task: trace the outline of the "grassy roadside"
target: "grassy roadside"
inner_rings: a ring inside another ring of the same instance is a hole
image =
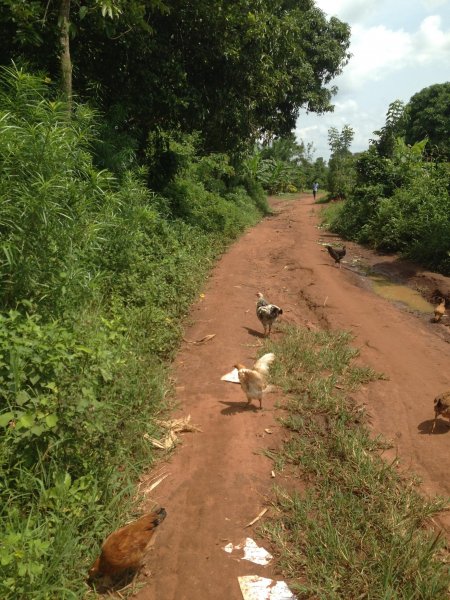
[[[336,220],[339,216],[343,209],[343,201],[328,203],[320,202],[315,203],[323,205],[320,215],[321,224],[328,229],[330,229],[332,225]]]
[[[359,352],[350,346],[351,334],[343,332],[313,332],[288,326],[281,341],[270,342],[270,350],[275,352],[278,358],[273,369],[273,381],[287,393],[287,415],[283,423],[293,435],[273,457],[278,470],[288,465],[306,485],[306,491],[294,493],[278,488],[276,492],[277,517],[263,527],[263,535],[271,539],[278,551],[282,570],[292,582],[292,587],[301,599],[436,599],[448,597],[450,574],[443,541],[425,527],[427,519],[444,507],[443,501],[426,501],[416,490],[416,480],[401,477],[393,465],[386,464],[379,455],[384,445],[381,439],[371,439],[364,423],[364,411],[349,399],[349,393],[381,376],[369,368],[358,365],[355,360]]]
[[[172,172],[160,194],[148,188],[147,170],[135,161],[113,173],[99,168],[92,147],[103,142],[95,133],[107,125],[87,105],[75,104],[69,121],[65,102],[56,102],[42,77],[14,69],[0,71],[0,202],[1,206],[0,315],[0,599],[67,600],[85,597],[88,590],[85,579],[89,567],[98,554],[101,541],[128,518],[136,507],[136,482],[142,470],[151,467],[159,457],[145,435],[159,437],[158,419],[170,406],[170,363],[182,338],[183,322],[217,256],[247,228],[269,211],[263,188],[225,155],[205,155],[197,150],[201,141],[192,135],[170,137],[177,170]],[[158,151],[149,143],[149,152]]]

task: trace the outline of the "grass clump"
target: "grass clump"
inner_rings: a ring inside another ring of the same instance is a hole
[[[350,346],[351,334],[343,332],[313,332],[287,327],[281,341],[270,344],[278,359],[273,368],[274,382],[282,387],[288,395],[286,426],[293,434],[274,458],[279,468],[290,464],[307,483],[306,492],[290,493],[278,487],[277,494],[278,518],[264,527],[264,532],[279,549],[281,567],[293,583],[299,598],[336,599],[430,599],[447,598],[450,581],[448,565],[443,561],[443,544],[436,535],[425,528],[426,520],[444,507],[441,500],[426,501],[415,489],[415,482],[399,475],[395,467],[382,460],[379,450],[385,446],[380,439],[373,439],[363,424],[363,412],[348,398],[348,393],[364,384],[380,378],[372,369],[354,364],[359,351]]]

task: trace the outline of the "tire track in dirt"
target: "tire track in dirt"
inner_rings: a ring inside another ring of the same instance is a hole
[[[264,452],[278,446],[285,434],[276,419],[280,411],[276,408],[277,394],[266,394],[262,411],[245,407],[245,398],[239,386],[221,381],[220,377],[238,361],[250,365],[255,360],[261,327],[255,315],[256,292],[261,291],[272,301],[284,309],[283,320],[298,324],[355,331],[355,344],[361,351],[361,360],[387,375],[389,380],[372,383],[355,395],[356,401],[367,403],[374,433],[382,432],[395,446],[385,454],[388,459],[400,454],[403,468],[411,468],[423,478],[423,493],[449,495],[450,487],[445,477],[450,467],[449,434],[446,426],[440,426],[432,436],[424,433],[433,416],[433,397],[449,387],[450,345],[417,317],[401,310],[368,290],[362,277],[347,268],[337,269],[318,243],[321,234],[317,228],[317,206],[313,206],[310,194],[291,201],[272,200],[275,214],[244,234],[217,263],[190,315],[191,325],[184,336],[193,341],[215,332],[213,340],[197,347],[184,343],[173,365],[179,406],[173,417],[190,414],[193,423],[200,427],[203,433],[183,433],[182,444],[169,459],[165,470],[170,474],[150,496],[167,509],[168,516],[159,530],[148,560],[146,587],[133,597],[139,600],[242,600],[236,576],[253,574],[277,577],[275,561],[266,567],[233,558],[222,550],[227,543],[238,544],[246,535],[257,539],[256,526],[244,528],[268,502],[274,482],[283,486],[285,474],[271,478],[272,463]],[[357,246],[348,244],[348,259]]]

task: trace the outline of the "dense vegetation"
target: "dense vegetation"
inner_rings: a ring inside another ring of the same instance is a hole
[[[165,372],[182,334],[182,321],[216,255],[246,227],[256,222],[268,210],[263,188],[283,191],[288,184],[303,186],[313,174],[301,176],[299,168],[309,168],[308,150],[299,143],[295,157],[277,154],[284,144],[292,144],[290,133],[301,105],[318,112],[329,109],[334,88],[326,87],[347,61],[349,27],[336,19],[328,20],[312,1],[260,0],[179,2],[175,0],[71,0],[20,2],[0,0],[0,279],[0,433],[0,597],[5,598],[75,598],[84,595],[86,571],[104,535],[120,522],[134,495],[133,485],[141,468],[154,460],[144,434],[156,434],[155,416],[166,408],[170,390]],[[289,163],[289,178],[269,175],[279,159]],[[267,149],[254,150],[257,140],[266,142]]]
[[[342,206],[334,213],[331,228],[346,238],[369,244],[382,251],[396,251],[446,275],[450,275],[450,168],[448,148],[448,138],[450,131],[450,84],[439,84],[425,89],[414,95],[406,106],[397,101],[390,105],[384,127],[378,131],[368,150],[358,155],[351,155],[347,148],[334,150],[330,164],[330,188],[332,195],[347,198]],[[335,134],[334,139],[343,136],[344,131],[339,135]],[[339,169],[333,169],[333,163],[338,165]]]
[[[151,417],[160,410],[167,391],[164,362],[170,357],[181,334],[180,323],[215,255],[244,227],[256,222],[265,207],[264,193],[255,185],[251,197],[244,186],[236,185],[227,190],[220,177],[235,175],[225,155],[196,156],[194,138],[179,144],[178,151],[185,159],[163,197],[149,191],[139,172],[125,174],[120,182],[110,173],[96,169],[88,148],[95,134],[93,113],[84,106],[74,106],[72,119],[68,120],[66,104],[48,99],[43,78],[9,70],[1,81],[0,110],[0,159],[3,174],[0,186],[2,246],[2,314],[0,318],[0,378],[2,410],[0,418],[2,541],[0,556],[2,567],[1,597],[65,597],[69,590],[82,590],[83,575],[98,541],[110,527],[122,496],[144,462],[148,465],[152,458],[143,434],[155,431]]]

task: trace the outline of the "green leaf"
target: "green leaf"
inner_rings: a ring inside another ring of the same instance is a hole
[[[30,428],[30,431],[33,435],[40,436],[43,432],[45,428],[41,425],[34,425],[34,426]]]
[[[56,426],[58,422],[58,416],[55,414],[50,414],[45,417],[45,421],[48,427],[51,428]]]
[[[34,420],[34,415],[25,413],[18,419],[17,424],[20,427],[30,428],[33,427],[35,421]]]
[[[112,374],[107,370],[101,367],[99,369],[104,381],[107,382],[111,381],[112,379]]]
[[[51,390],[56,393],[58,392],[58,388],[55,382],[50,382],[43,386]]]
[[[79,10],[79,14],[80,20],[83,20],[86,15],[88,11],[88,7],[84,5],[82,6],[81,6]]]
[[[28,393],[24,390],[22,390],[18,392],[16,396],[16,401],[19,406],[23,406],[28,401],[30,397]]]
[[[8,412],[0,415],[0,427],[6,427],[9,423],[14,417],[14,413],[12,412]]]

